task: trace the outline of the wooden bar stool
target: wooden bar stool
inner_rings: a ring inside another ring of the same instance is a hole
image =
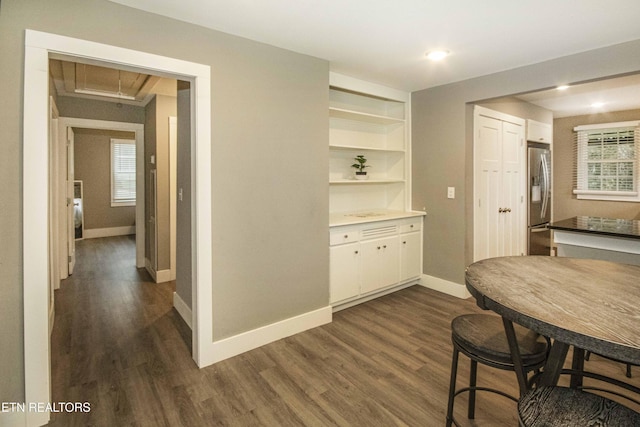
[[[625,406],[604,397],[573,388],[543,386],[531,390],[518,401],[519,426],[524,427],[582,427],[587,426],[610,427],[633,427],[640,426],[640,414]]]
[[[469,392],[468,413],[468,419],[475,419],[475,397],[476,391],[487,391],[501,395],[517,402],[517,398],[497,389],[477,386],[477,363],[496,368],[515,372],[502,318],[498,316],[487,314],[467,314],[456,317],[451,324],[453,352],[448,404],[446,419],[446,426],[459,425],[453,417],[455,396],[465,392]],[[544,364],[548,354],[549,345],[545,338],[534,332],[514,324],[514,326],[525,373],[540,369]],[[460,351],[470,359],[470,373],[469,386],[456,390],[456,384],[458,361]],[[520,390],[521,395],[527,390]]]

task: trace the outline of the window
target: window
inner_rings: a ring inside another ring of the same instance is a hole
[[[136,202],[136,147],[135,140],[111,139],[111,206],[135,206]]]
[[[573,129],[576,133],[577,169],[574,194],[580,199],[630,201],[640,202],[639,191],[640,172],[639,168],[640,148],[636,142],[640,142],[639,121],[579,126]]]

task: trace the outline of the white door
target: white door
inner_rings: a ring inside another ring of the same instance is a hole
[[[525,164],[524,127],[518,124],[482,115],[475,115],[474,162],[474,261],[492,257],[518,255],[524,254],[524,242],[526,227],[524,208]]]
[[[501,156],[502,134],[502,121],[482,116],[478,116],[476,120],[476,135],[474,143],[475,157],[475,202],[474,210],[475,214],[474,237],[475,246],[474,261],[495,256],[500,252],[500,218],[499,213],[501,192],[501,179],[502,169]]]
[[[67,127],[67,179],[66,183],[67,209],[67,232],[68,266],[68,274],[72,275],[75,264],[75,232],[74,209],[74,133],[72,127]]]
[[[504,122],[502,136],[502,165],[501,206],[503,210],[500,220],[501,226],[500,234],[501,240],[499,256],[524,255],[524,243],[523,239],[526,226],[522,221],[524,210],[523,184],[525,179],[523,166],[524,150],[523,131],[522,127],[508,122]]]

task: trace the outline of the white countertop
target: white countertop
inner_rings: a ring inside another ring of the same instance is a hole
[[[330,227],[357,224],[371,222],[390,220],[395,219],[425,216],[427,212],[419,211],[400,211],[378,210],[367,210],[369,211],[357,212],[348,212],[334,213],[330,214]]]

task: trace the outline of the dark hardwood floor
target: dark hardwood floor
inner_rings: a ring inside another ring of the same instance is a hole
[[[480,311],[471,300],[462,300],[417,286],[335,313],[332,323],[270,344],[203,369],[198,369],[190,356],[191,332],[171,305],[174,283],[154,284],[146,272],[135,268],[135,245],[132,236],[78,241],[76,271],[56,292],[56,314],[52,340],[52,395],[54,402],[90,402],[91,412],[54,413],[49,426],[438,426],[444,425],[451,357],[450,321],[459,314]],[[515,404],[507,399],[479,392],[476,420],[466,420],[466,397],[462,396],[456,401],[456,417],[464,426],[517,426]],[[479,384],[498,387],[516,395],[515,374],[480,366]],[[593,356],[588,366],[624,378],[624,366]],[[467,379],[468,361],[461,355],[459,385]]]

